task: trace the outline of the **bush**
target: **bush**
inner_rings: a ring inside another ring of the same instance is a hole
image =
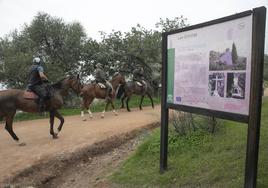
[[[220,121],[213,117],[206,116],[194,115],[190,113],[184,112],[173,111],[171,115],[171,122],[175,129],[175,132],[180,135],[185,135],[192,132],[196,131],[198,129],[203,129],[201,130],[207,131],[213,133],[216,131],[216,127],[219,123],[220,125]]]

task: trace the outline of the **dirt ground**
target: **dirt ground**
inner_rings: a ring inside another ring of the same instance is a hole
[[[79,116],[69,116],[65,117],[65,123],[62,131],[59,135],[59,139],[53,140],[49,134],[49,124],[48,119],[18,122],[14,123],[14,131],[23,142],[26,142],[26,146],[20,147],[11,138],[2,125],[0,128],[0,187],[29,187],[27,186],[37,187],[111,187],[106,185],[104,180],[109,171],[130,154],[135,148],[140,139],[139,135],[144,135],[146,130],[159,125],[160,117],[160,105],[155,108],[146,107],[141,111],[138,109],[133,109],[131,113],[121,110],[119,112],[119,116],[114,116],[112,112],[107,112],[104,119],[100,119],[100,113],[96,113],[93,119],[89,119],[86,121],[82,121]]]

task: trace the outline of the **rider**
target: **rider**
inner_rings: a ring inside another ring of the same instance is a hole
[[[106,88],[106,94],[105,99],[109,100],[110,99],[111,99],[109,95],[111,93],[112,89],[110,85],[106,79],[106,75],[103,69],[103,67],[101,63],[97,63],[96,65],[96,69],[94,73],[95,79],[97,84],[100,83],[104,84]]]
[[[48,94],[45,83],[47,83],[49,82],[47,77],[44,73],[44,69],[42,65],[43,63],[43,62],[39,57],[35,57],[32,62],[34,62],[33,63],[29,69],[28,80],[28,89],[32,91],[39,96],[39,111],[42,112],[46,109],[43,108],[45,108],[44,103],[47,98],[48,98]]]
[[[133,80],[134,82],[138,82],[142,85],[142,89],[144,89],[146,85],[146,83],[144,77],[144,69],[140,66],[141,67],[137,67],[133,72]]]

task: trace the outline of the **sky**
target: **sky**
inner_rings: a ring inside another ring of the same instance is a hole
[[[63,18],[64,21],[69,22],[78,21],[83,25],[88,36],[99,41],[100,38],[99,31],[103,31],[109,34],[112,30],[129,31],[133,26],[135,27],[138,23],[147,29],[155,29],[155,24],[162,18],[167,18],[171,19],[183,15],[183,17],[187,18],[190,25],[193,25],[252,9],[257,7],[264,6],[268,9],[268,0],[224,0],[220,1],[216,0],[204,0],[202,1],[194,0],[124,0],[0,0],[0,37],[4,36],[15,29],[21,30],[24,24],[30,24],[37,12],[44,12],[57,17]],[[266,19],[266,36],[265,53],[268,54],[268,19]]]

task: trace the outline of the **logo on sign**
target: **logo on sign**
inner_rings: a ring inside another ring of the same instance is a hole
[[[177,96],[176,99],[177,102],[181,102],[181,97]]]
[[[173,95],[168,95],[167,98],[168,103],[169,102],[173,102]]]

